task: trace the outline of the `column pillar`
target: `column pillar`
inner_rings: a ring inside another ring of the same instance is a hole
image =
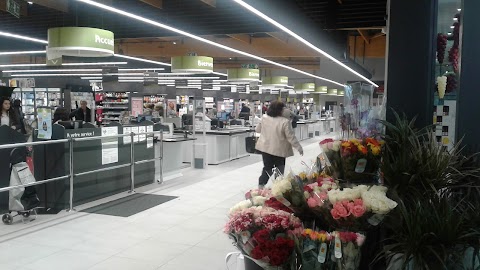
[[[390,0],[387,61],[388,65],[386,80],[387,108],[387,120],[393,121],[392,108],[399,113],[404,113],[410,118],[417,116],[416,127],[422,127],[432,124],[433,100],[433,93],[435,85],[434,67],[435,63],[435,47],[437,8],[437,0]]]

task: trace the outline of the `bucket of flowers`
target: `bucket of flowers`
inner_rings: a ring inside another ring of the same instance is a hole
[[[296,254],[295,249],[298,238],[303,230],[301,221],[290,213],[283,211],[267,207],[252,207],[232,213],[225,227],[224,232],[230,235],[234,240],[238,249],[248,258],[264,269],[283,269],[287,270],[296,269]]]
[[[378,174],[381,160],[382,144],[377,140],[371,137],[363,139],[365,140],[352,139],[341,142],[341,154],[343,173],[343,179],[350,183],[374,183],[378,178]]]

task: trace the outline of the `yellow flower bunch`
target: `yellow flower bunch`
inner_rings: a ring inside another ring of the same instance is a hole
[[[305,229],[303,233],[304,236],[309,238],[314,241],[325,242],[329,241],[331,240],[331,236],[326,232],[322,231],[318,232],[311,229]]]

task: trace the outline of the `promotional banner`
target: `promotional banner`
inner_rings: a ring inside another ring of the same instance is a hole
[[[47,140],[51,139],[52,133],[52,109],[48,107],[38,107],[37,109],[38,125],[38,133],[37,138],[39,139],[43,139]]]
[[[139,117],[137,116],[143,114],[143,98],[141,97],[132,97],[131,100],[131,115],[134,117]]]

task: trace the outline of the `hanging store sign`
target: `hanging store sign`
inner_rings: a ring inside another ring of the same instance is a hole
[[[145,72],[144,75],[144,85],[157,85],[158,83],[158,73],[156,72]]]
[[[46,60],[46,65],[49,66],[62,66],[63,62],[63,58],[61,56],[58,58],[48,59],[48,56]]]
[[[317,88],[316,86],[315,92],[322,94],[327,94],[328,90],[328,87],[326,86],[318,86]]]
[[[307,92],[311,92],[315,91],[315,83],[302,83],[298,84],[295,84],[295,85],[294,89],[298,92],[307,91]]]
[[[259,69],[258,69],[237,68],[239,69],[228,69],[228,81],[233,82],[258,82],[260,78],[260,73]]]
[[[338,96],[344,96],[345,94],[345,90],[338,90],[337,93]]]
[[[105,82],[118,82],[118,67],[110,66],[105,66],[103,67],[102,68],[102,81]]]
[[[284,76],[274,76],[272,77],[264,77],[262,80],[262,85],[264,86],[283,87],[288,86],[288,77]]]
[[[241,68],[246,69],[259,69],[259,68],[258,64],[243,64],[242,63]]]
[[[8,12],[18,18],[20,18],[21,8],[21,4],[16,1],[17,0],[7,0],[6,3],[6,8],[7,12]]]
[[[338,92],[338,90],[336,89],[329,89],[328,88],[327,95],[331,95],[336,96]]]
[[[172,67],[171,68],[171,72],[176,73],[213,73],[213,58],[204,56],[179,56],[177,57],[172,57],[171,60]]]
[[[63,55],[67,56],[88,57],[106,57],[114,55],[114,34],[113,32],[101,29],[84,27],[61,27],[59,28],[52,28],[48,30],[48,44],[47,53],[48,59],[52,59],[57,58]]]

